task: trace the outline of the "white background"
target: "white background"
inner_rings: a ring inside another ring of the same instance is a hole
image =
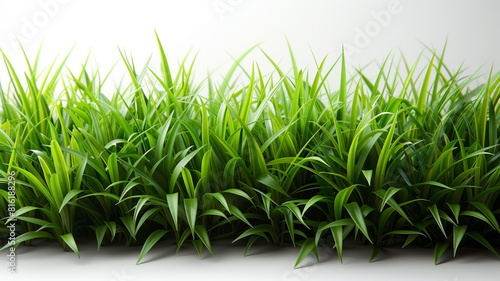
[[[411,63],[426,46],[441,51],[448,36],[446,60],[450,69],[457,69],[463,61],[468,74],[483,66],[480,73],[488,73],[493,63],[500,63],[500,15],[500,1],[432,1],[428,0],[328,1],[204,0],[148,1],[110,0],[106,1],[90,0],[81,1],[61,0],[0,0],[0,49],[6,54],[17,70],[25,71],[24,60],[15,40],[16,35],[32,61],[42,41],[43,45],[40,66],[48,66],[57,55],[64,56],[74,47],[67,66],[75,72],[91,49],[93,69],[97,64],[104,74],[118,61],[111,78],[117,82],[124,73],[124,64],[120,62],[119,47],[133,54],[137,66],[142,66],[152,53],[151,69],[158,70],[159,59],[154,31],[156,29],[165,47],[173,69],[178,61],[191,49],[198,54],[195,68],[200,79],[208,69],[225,68],[231,60],[230,55],[237,57],[256,43],[287,70],[290,66],[285,36],[290,40],[299,66],[315,69],[311,49],[319,60],[328,54],[330,65],[337,59],[344,44],[348,53],[347,64],[351,73],[353,67],[364,66],[374,61],[379,63],[391,52],[397,55],[401,50]],[[270,249],[242,258],[243,247],[215,247],[216,256],[199,259],[192,248],[175,257],[172,249],[159,246],[154,247],[141,266],[134,266],[140,248],[104,248],[97,254],[94,245],[81,245],[82,260],[78,260],[73,253],[65,253],[58,245],[42,246],[35,248],[19,248],[19,275],[12,276],[0,269],[0,280],[62,280],[70,275],[72,280],[89,280],[120,281],[150,280],[163,276],[173,279],[208,280],[325,280],[335,276],[343,280],[363,279],[378,280],[401,280],[401,275],[413,280],[457,281],[472,280],[497,280],[496,265],[498,261],[489,253],[483,252],[468,256],[463,254],[452,262],[434,266],[431,250],[403,250],[392,256],[385,253],[386,259],[380,263],[368,263],[371,249],[365,248],[359,251],[351,247],[345,249],[344,265],[340,264],[335,253],[322,256],[319,265],[308,256],[310,266],[299,270],[291,270],[299,248]],[[255,59],[263,71],[272,71],[270,66],[257,48],[245,62],[246,66]],[[3,89],[7,87],[8,76],[3,64],[0,68],[0,79]],[[334,73],[330,85],[335,88],[338,81]],[[123,272],[134,278],[118,278]],[[425,51],[422,60],[428,59],[429,53]]]
[[[154,31],[156,29],[166,50],[172,69],[192,49],[192,55],[198,53],[195,66],[198,79],[218,67],[221,72],[231,61],[231,56],[237,57],[256,43],[283,67],[288,70],[290,65],[285,35],[290,42],[300,67],[309,67],[313,72],[315,67],[311,49],[318,60],[328,55],[330,65],[339,57],[343,43],[346,49],[348,66],[361,67],[375,61],[380,63],[391,51],[397,58],[401,50],[411,64],[427,46],[440,52],[448,36],[446,61],[451,70],[457,70],[463,61],[467,75],[482,67],[481,72],[488,74],[493,62],[500,62],[500,34],[498,30],[500,5],[499,1],[429,1],[393,0],[365,1],[230,0],[144,1],[117,0],[109,1],[89,0],[83,1],[61,0],[0,0],[0,46],[18,70],[24,70],[24,59],[15,38],[21,42],[32,60],[43,40],[41,66],[48,66],[58,54],[62,58],[74,46],[67,66],[76,72],[91,50],[91,60],[104,75],[118,61],[117,67],[112,73],[112,80],[118,81],[124,73],[125,68],[120,59],[118,47],[132,54],[137,67],[142,67],[149,57],[153,54],[150,66],[153,70],[159,70],[159,59]],[[254,58],[264,72],[271,71],[270,65],[258,49],[253,51],[245,62],[247,66]],[[0,67],[1,80],[5,85],[7,76],[4,67]],[[422,60],[428,60],[430,53],[425,51]],[[335,88],[336,79],[329,84]]]

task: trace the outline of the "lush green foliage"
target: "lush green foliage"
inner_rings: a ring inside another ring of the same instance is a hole
[[[449,245],[455,254],[460,245],[484,246],[496,255],[495,247],[500,246],[500,229],[497,219],[500,214],[500,90],[500,74],[490,75],[487,83],[476,87],[475,77],[462,77],[461,71],[451,72],[443,61],[443,54],[430,51],[425,63],[408,64],[404,58],[395,62],[388,56],[373,81],[360,70],[351,77],[347,77],[343,55],[329,68],[321,61],[312,77],[298,67],[290,49],[293,71],[283,70],[267,55],[276,72],[263,76],[257,64],[248,69],[240,68],[240,63],[248,52],[236,60],[219,85],[208,78],[198,85],[192,82],[193,65],[182,61],[177,74],[171,72],[159,40],[162,73],[136,69],[131,59],[122,54],[131,82],[127,87],[119,85],[114,93],[105,95],[101,91],[104,81],[98,73],[90,74],[84,69],[62,76],[63,63],[38,73],[38,56],[25,75],[18,74],[4,54],[4,59],[11,83],[1,86],[0,172],[2,180],[0,214],[8,223],[7,190],[8,173],[15,170],[17,228],[21,231],[16,243],[30,244],[34,238],[47,238],[59,241],[66,250],[78,251],[75,241],[80,237],[96,235],[97,244],[116,243],[144,245],[139,260],[161,239],[174,239],[179,247],[191,242],[200,254],[204,247],[211,251],[211,241],[223,238],[247,241],[247,249],[259,238],[277,245],[288,243],[301,246],[297,264],[309,253],[317,254],[318,243],[332,243],[342,261],[342,243],[348,236],[374,246],[373,258],[387,244],[435,246],[436,262]],[[334,66],[341,71],[340,78],[329,77]],[[234,79],[235,73],[242,73],[243,79]],[[9,230],[2,225],[3,239]],[[337,85],[338,91],[330,90],[329,85]]]

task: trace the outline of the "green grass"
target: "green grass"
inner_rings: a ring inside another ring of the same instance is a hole
[[[208,76],[200,85],[193,82],[194,61],[184,60],[175,74],[171,71],[164,51],[158,39],[162,73],[155,73],[147,67],[138,70],[131,59],[122,54],[124,68],[129,74],[129,85],[120,84],[113,93],[101,93],[106,77],[84,70],[61,73],[65,61],[39,73],[38,54],[25,73],[19,73],[3,55],[11,83],[0,85],[1,108],[0,119],[1,182],[0,216],[9,223],[7,182],[11,171],[15,171],[16,193],[17,244],[30,245],[34,239],[48,239],[59,242],[65,250],[78,252],[77,241],[84,237],[95,237],[98,249],[104,244],[143,245],[138,263],[157,242],[164,239],[176,242],[178,247],[191,243],[200,254],[204,248],[211,252],[211,241],[228,238],[247,242],[247,249],[259,239],[275,245],[292,245],[302,247],[295,267],[310,253],[316,254],[320,242],[335,247],[341,262],[343,240],[353,238],[362,243],[373,245],[373,260],[382,247],[389,245],[435,247],[435,262],[449,247],[455,255],[461,246],[485,247],[498,256],[495,248],[500,246],[500,200],[500,73],[491,73],[487,83],[476,87],[478,78],[449,70],[443,59],[444,53],[428,50],[413,64],[389,56],[379,68],[379,73],[373,80],[360,69],[353,76],[347,76],[343,54],[332,67],[320,61],[312,76],[297,66],[290,47],[293,71],[282,69],[264,52],[274,69],[273,75],[263,75],[257,63],[244,70],[239,64],[251,50],[238,58],[219,84]],[[9,231],[6,226],[0,226],[1,244],[6,244]],[[340,69],[340,77],[329,76],[333,68]],[[330,90],[333,84],[340,90]]]

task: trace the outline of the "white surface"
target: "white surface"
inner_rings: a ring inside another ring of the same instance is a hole
[[[0,280],[25,281],[29,280],[114,281],[183,280],[233,281],[238,280],[260,281],[271,280],[295,281],[304,280],[352,280],[389,281],[393,280],[416,281],[498,281],[500,276],[500,260],[486,250],[459,249],[456,259],[446,261],[451,255],[450,251],[446,252],[441,264],[434,266],[433,249],[409,249],[387,248],[382,251],[376,262],[368,263],[371,253],[371,247],[349,244],[344,249],[344,263],[341,264],[335,251],[325,247],[320,250],[320,264],[311,254],[304,260],[298,269],[292,269],[300,248],[287,247],[280,248],[262,244],[252,247],[244,258],[244,243],[233,245],[225,241],[215,243],[213,257],[205,249],[200,260],[193,246],[183,247],[177,256],[174,246],[165,242],[158,243],[144,258],[139,265],[135,265],[141,247],[105,246],[98,253],[94,243],[79,244],[81,257],[80,261],[73,252],[65,252],[56,244],[44,244],[33,247],[19,247],[18,252],[18,274],[10,274],[4,270],[0,270]]]

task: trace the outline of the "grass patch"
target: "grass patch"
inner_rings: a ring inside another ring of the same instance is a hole
[[[461,70],[452,73],[443,60],[444,53],[427,52],[430,59],[421,58],[411,66],[404,58],[398,62],[386,59],[375,79],[368,78],[360,68],[354,76],[347,77],[343,55],[333,66],[326,67],[324,59],[317,67],[317,74],[311,77],[297,66],[290,48],[293,70],[290,75],[266,55],[274,67],[274,75],[263,76],[257,63],[247,70],[239,67],[247,52],[236,60],[219,85],[208,76],[201,85],[192,82],[193,63],[182,62],[177,73],[171,71],[164,51],[158,39],[162,73],[155,73],[146,67],[139,72],[132,61],[123,55],[123,65],[129,74],[129,85],[120,85],[113,94],[100,92],[104,82],[98,73],[89,73],[84,69],[63,75],[64,62],[38,73],[38,55],[27,73],[18,73],[5,55],[4,59],[10,78],[9,85],[0,85],[0,161],[0,216],[8,223],[15,218],[18,235],[16,243],[30,245],[34,239],[58,240],[64,249],[78,252],[77,242],[80,237],[95,236],[98,248],[103,244],[143,245],[138,263],[161,238],[175,240],[178,246],[191,243],[200,254],[206,247],[211,253],[211,241],[224,238],[247,241],[247,250],[259,238],[276,245],[292,244],[302,247],[295,267],[310,253],[316,254],[320,242],[335,246],[341,261],[343,241],[350,237],[374,247],[372,260],[385,245],[435,246],[435,263],[449,247],[455,255],[460,246],[484,246],[498,256],[494,248],[499,246],[500,182],[500,73],[491,73],[487,83],[476,87],[475,77],[463,76]],[[9,248],[7,224],[0,226],[2,244]],[[11,202],[8,182],[14,180],[16,187],[16,200]],[[340,77],[328,76],[334,67],[340,68]],[[340,90],[332,91],[326,81],[334,81]],[[10,213],[8,204],[15,204],[15,213]],[[233,78],[237,72],[244,77],[238,81]]]

